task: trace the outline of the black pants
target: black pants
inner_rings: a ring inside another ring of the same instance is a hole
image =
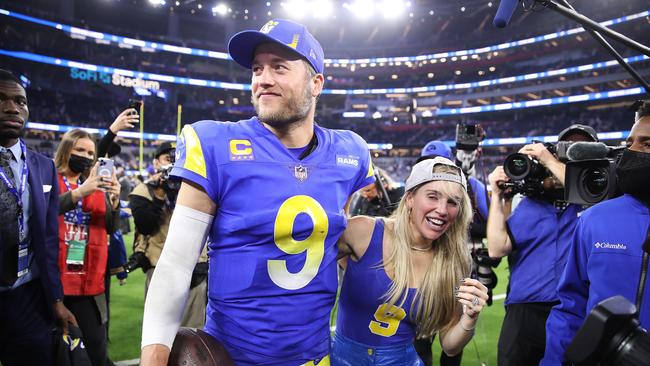
[[[510,304],[506,306],[506,311],[498,343],[498,366],[523,365],[538,365],[544,354],[546,337],[545,332],[546,322],[551,309],[556,303],[534,303]]]
[[[426,366],[432,366],[432,344],[435,337],[432,339],[416,339],[414,342],[415,349],[421,359],[422,359]],[[453,356],[449,356],[443,352],[441,352],[440,359],[440,366],[460,366],[462,359],[462,352],[457,355]]]
[[[24,365],[52,365],[52,343],[53,335],[52,330],[53,326],[52,307],[45,298],[41,282],[36,279],[13,290],[0,292],[0,363],[5,366]]]
[[[89,358],[94,366],[104,366],[107,359],[107,341],[106,324],[102,323],[101,316],[94,298],[91,296],[66,296],[64,299],[64,304],[75,316],[83,335],[83,339]]]

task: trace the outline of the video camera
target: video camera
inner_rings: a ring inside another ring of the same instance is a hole
[[[614,296],[599,303],[591,312],[566,350],[566,358],[576,365],[647,365],[650,358],[650,334],[640,326],[639,322],[636,318],[637,308],[622,296]]]
[[[520,153],[514,153],[507,156],[503,165],[505,174],[510,178],[510,182],[500,184],[499,187],[504,190],[510,188],[513,190],[507,196],[512,196],[517,193],[520,193],[527,196],[542,196],[547,190],[544,184],[544,180],[553,174],[536,159],[526,154]],[[545,148],[555,155],[558,151],[558,147],[550,143],[545,143]],[[560,148],[561,155],[565,149],[563,143]]]
[[[456,148],[460,150],[471,151],[476,150],[479,146],[480,142],[485,138],[485,132],[479,124],[465,124],[461,123],[456,126]]]
[[[570,203],[585,205],[591,205],[612,197],[619,195],[616,183],[616,175],[615,170],[617,162],[625,147],[612,147],[599,142],[582,142],[561,141],[554,144],[545,142],[545,147],[566,165],[564,191],[564,200]],[[525,154],[515,153],[508,156],[504,163],[504,171],[512,181],[508,183],[502,183],[501,189],[512,188],[512,194],[519,193],[529,196],[541,196],[546,190],[544,180],[552,174],[537,160]]]
[[[592,205],[607,199],[620,195],[616,181],[616,166],[625,147],[621,146],[617,147],[608,146],[599,142],[575,142],[567,148],[567,158],[565,178],[565,200],[572,203],[587,205]]]

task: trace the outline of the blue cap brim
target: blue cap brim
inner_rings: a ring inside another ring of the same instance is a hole
[[[255,56],[255,51],[258,46],[264,43],[274,43],[280,45],[293,53],[300,58],[306,60],[311,66],[311,62],[294,49],[278,40],[258,31],[250,30],[237,33],[229,40],[228,47],[228,51],[233,60],[242,66],[248,69],[252,69],[252,63]]]

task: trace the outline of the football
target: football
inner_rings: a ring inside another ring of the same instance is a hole
[[[207,333],[199,329],[191,328],[180,328],[173,343],[168,363],[169,366],[234,366],[234,363],[226,350],[217,340]]]

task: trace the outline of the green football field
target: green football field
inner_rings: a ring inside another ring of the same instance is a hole
[[[113,279],[111,289],[110,299],[109,354],[112,361],[130,360],[139,358],[143,308],[144,304],[144,273],[139,269],[129,275],[126,285],[120,287],[117,280]],[[484,310],[481,314],[474,339],[465,347],[462,365],[496,365],[496,351],[497,343],[504,312],[502,295],[496,297],[501,299],[494,301],[493,305]],[[495,295],[504,294],[507,282],[507,261],[503,260],[496,270],[499,281],[494,291]],[[436,339],[434,343],[434,365],[439,363],[440,346]],[[128,254],[130,254],[132,241],[132,234],[126,234],[125,239]]]

